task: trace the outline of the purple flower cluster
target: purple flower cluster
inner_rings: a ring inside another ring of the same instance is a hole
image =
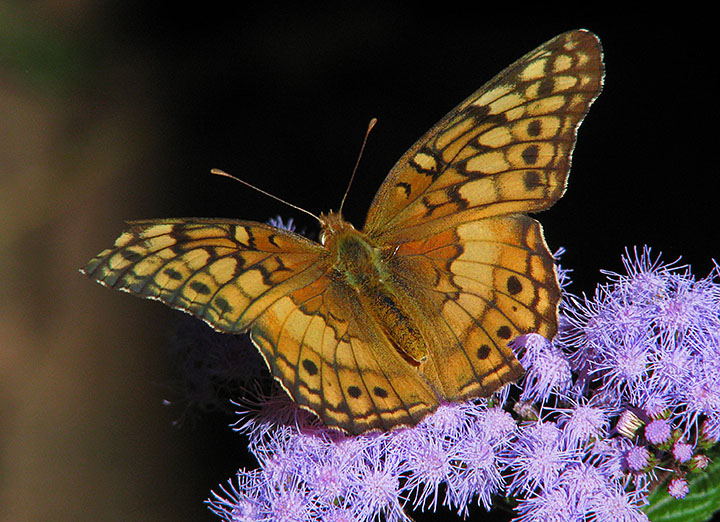
[[[299,409],[281,392],[244,409],[235,428],[249,436],[249,448],[259,461],[259,469],[242,471],[208,501],[210,508],[224,520],[236,522],[277,521],[310,522],[410,521],[407,510],[435,510],[442,505],[464,517],[473,502],[490,511],[494,498],[505,497],[515,509],[515,522],[556,521],[644,521],[648,492],[667,477],[669,494],[682,499],[688,492],[687,474],[703,470],[709,461],[703,452],[720,438],[720,291],[718,266],[706,279],[696,280],[685,266],[664,265],[647,250],[623,259],[626,275],[607,273],[608,279],[590,298],[567,295],[561,307],[561,331],[554,343],[532,334],[516,340],[514,348],[527,373],[519,384],[520,394],[513,403],[507,387],[491,398],[443,405],[416,427],[350,437],[324,428],[312,415]],[[566,287],[567,273],[561,271],[561,280]]]

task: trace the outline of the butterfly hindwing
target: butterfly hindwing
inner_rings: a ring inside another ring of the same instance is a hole
[[[395,276],[402,279],[404,274],[414,274],[418,295],[413,299],[425,304],[421,323],[428,325],[428,337],[434,340],[424,372],[447,401],[476,396],[485,396],[522,375],[523,370],[508,346],[509,340],[532,331],[552,339],[557,329],[557,305],[560,295],[552,257],[547,250],[539,222],[522,215],[489,218],[483,221],[464,223],[439,234],[401,245],[395,254],[403,259]],[[415,274],[427,274],[423,280],[418,279]]]
[[[251,337],[286,390],[300,406],[315,412],[327,425],[339,427],[350,433],[360,433],[373,429],[388,430],[395,426],[415,424],[438,405],[438,398],[428,382],[406,363],[369,316],[366,307],[352,291],[334,283],[328,278],[322,278],[285,296],[271,305],[251,328]]]

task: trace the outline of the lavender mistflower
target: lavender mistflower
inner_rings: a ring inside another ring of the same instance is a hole
[[[564,435],[563,440],[567,447],[578,449],[589,443],[593,439],[599,439],[606,436],[609,428],[609,419],[612,412],[610,408],[592,404],[591,402],[584,399],[575,400],[569,397],[566,401],[568,408],[554,408],[558,415],[558,426],[562,428]]]
[[[603,494],[608,489],[613,487],[612,482],[603,472],[599,467],[589,462],[580,462],[567,467],[559,478],[558,484],[566,489],[570,495],[569,500],[577,509],[578,513],[588,513],[590,504],[592,499]]]
[[[720,413],[712,413],[702,424],[700,433],[701,435],[701,441],[708,447],[710,447],[717,443],[720,439]]]
[[[644,495],[641,493],[628,493],[619,489],[611,489],[593,498],[590,503],[589,509],[590,515],[587,520],[594,522],[647,522],[648,518],[639,508],[645,504]]]
[[[642,446],[633,446],[627,451],[626,456],[627,464],[629,469],[636,472],[641,471],[650,464],[650,454],[647,448]]]
[[[579,454],[574,450],[566,448],[562,441],[563,433],[554,423],[540,421],[521,427],[516,440],[504,455],[504,459],[511,471],[512,481],[508,488],[510,493],[516,495],[527,494],[541,487],[547,488],[556,481],[561,472],[569,465],[578,461]]]
[[[673,457],[680,463],[685,463],[689,461],[693,457],[694,453],[694,447],[690,444],[684,443],[680,441],[676,441],[672,449]]]
[[[295,230],[295,226],[293,218],[291,217],[284,221],[280,215],[272,217],[268,220],[268,224],[277,228],[293,232]]]
[[[671,476],[666,488],[677,499],[688,494],[686,473],[704,471],[710,462],[704,452],[720,440],[720,291],[718,266],[706,279],[696,280],[685,266],[662,263],[647,250],[622,257],[626,274],[606,273],[609,282],[599,286],[591,297],[568,295],[569,271],[561,270],[563,292],[559,335],[553,342],[528,334],[512,345],[527,374],[511,399],[511,385],[490,398],[442,405],[415,427],[349,437],[324,427],[314,416],[300,409],[282,392],[245,402],[235,429],[249,437],[249,449],[258,459],[259,469],[239,471],[235,479],[215,492],[208,503],[217,516],[231,522],[263,522],[273,520],[300,522],[409,522],[408,510],[451,509],[464,518],[473,502],[489,511],[497,497],[512,497],[515,502],[515,522],[640,522],[648,520],[642,509],[659,476]]]
[[[387,522],[412,522],[403,509],[405,499],[400,482],[400,476],[401,456],[396,453],[387,453],[382,446],[370,445],[366,450],[361,461],[357,465],[352,476],[351,486],[356,490],[355,494],[361,502],[355,504],[354,512],[359,520],[371,520],[378,519],[382,514],[382,519]]]
[[[469,432],[467,437],[460,439],[455,447],[455,460],[451,475],[447,483],[448,496],[447,503],[450,507],[456,509],[459,515],[466,516],[468,507],[476,496],[478,505],[482,505],[488,512],[492,507],[491,498],[502,491],[504,480],[501,473],[501,463],[498,458],[498,453],[513,439],[494,439],[490,430],[486,431],[482,429]]]
[[[516,421],[509,412],[499,407],[492,407],[482,411],[483,434],[488,441],[496,445],[505,445],[510,443],[514,437],[517,427]]]
[[[547,488],[536,494],[532,494],[525,498],[520,498],[516,511],[521,515],[513,520],[515,522],[582,522],[586,520],[584,515],[572,501],[572,496],[566,487],[561,486],[559,487]]]
[[[406,487],[409,491],[411,496],[415,498],[414,507],[420,506],[435,510],[437,506],[441,486],[449,480],[452,470],[451,462],[453,449],[453,445],[445,443],[445,440],[430,436],[423,430],[409,430],[417,433],[418,437],[401,437],[409,446],[405,448],[408,457],[405,461],[403,468],[407,475]]]
[[[237,473],[234,481],[230,480],[227,486],[220,486],[220,493],[213,492],[212,497],[208,502],[210,509],[225,520],[236,522],[254,522],[260,519],[262,507],[262,503],[260,487],[264,485],[264,478],[261,470],[257,469],[249,471],[241,470]]]
[[[693,457],[688,468],[691,471],[699,471],[707,469],[710,463],[710,459],[705,455],[701,454],[697,454],[693,456]]]
[[[523,381],[523,390],[521,394],[521,400],[525,401],[531,398],[535,401],[543,402],[548,399],[551,393],[562,394],[569,390],[572,383],[572,378],[569,360],[562,350],[540,335],[534,334],[529,334],[515,341],[521,343],[524,349],[524,353],[519,359],[522,366],[528,370]]]

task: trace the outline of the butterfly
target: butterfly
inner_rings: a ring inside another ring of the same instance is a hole
[[[320,243],[287,230],[252,221],[195,218],[134,221],[110,249],[106,249],[80,270],[100,284],[160,302],[198,317],[218,331],[236,334],[247,331],[277,381],[299,406],[315,413],[327,426],[352,434],[416,424],[443,403],[488,396],[525,372],[507,344],[518,336],[533,332],[551,339],[556,333],[560,290],[554,264],[539,223],[525,213],[547,209],[564,194],[578,127],[602,88],[604,71],[600,40],[587,30],[574,30],[557,36],[516,61],[451,111],[402,156],[379,188],[360,231],[335,212],[320,215]]]

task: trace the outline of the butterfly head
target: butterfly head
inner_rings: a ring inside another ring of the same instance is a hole
[[[326,214],[322,213],[319,220],[321,225],[321,231],[319,237],[321,244],[325,245],[331,237],[335,237],[344,231],[354,231],[355,229],[353,225],[343,219],[341,214],[331,211]]]

